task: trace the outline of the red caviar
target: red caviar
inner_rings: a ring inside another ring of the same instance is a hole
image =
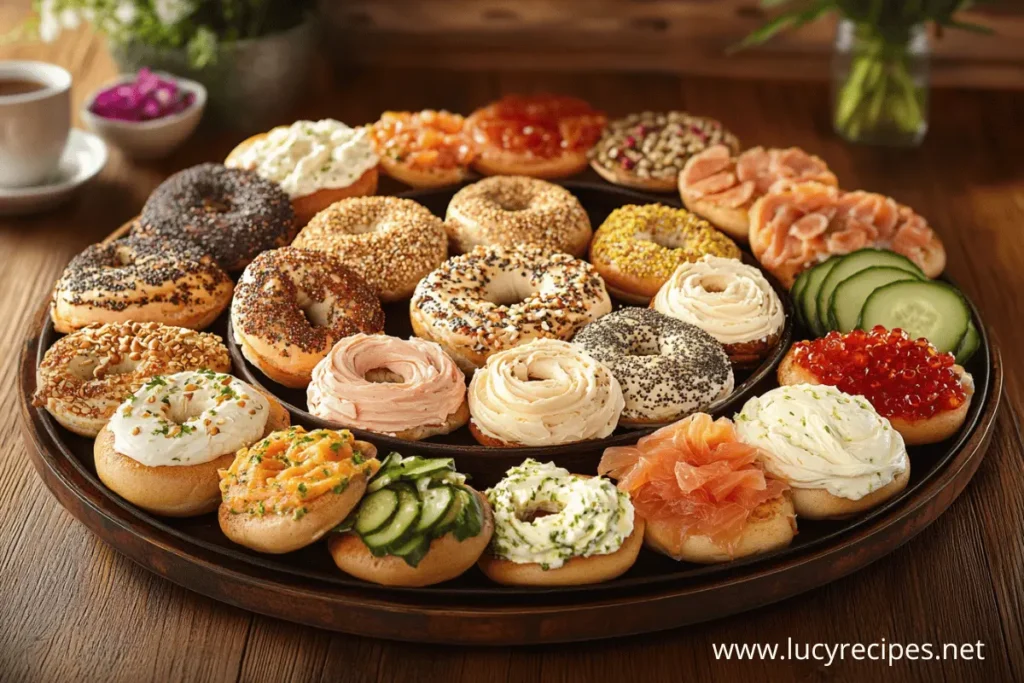
[[[888,330],[877,325],[869,331],[858,330],[845,334],[833,332],[818,340],[798,342],[793,348],[794,363],[813,374],[821,383],[835,386],[846,393],[863,395],[881,415],[888,418],[898,417],[909,420],[926,419],[940,412],[959,408],[968,398],[959,376],[954,370],[954,356],[949,353],[940,353],[925,339],[912,339],[901,329]]]
[[[541,158],[553,158],[566,151],[586,151],[597,142],[606,123],[606,116],[581,99],[566,96],[544,95],[525,96],[510,95],[475,112],[468,120],[475,142],[484,145],[494,145],[506,151],[517,153],[528,153]]]

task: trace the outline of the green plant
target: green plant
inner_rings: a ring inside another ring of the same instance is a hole
[[[990,34],[991,28],[957,19],[955,15],[975,3],[968,0],[762,0],[760,6],[771,9],[780,8],[784,10],[745,38],[734,50],[760,45],[782,31],[797,28],[831,14],[836,14],[854,23],[854,43],[848,75],[838,86],[835,103],[834,122],[836,129],[850,139],[858,139],[867,131],[887,128],[908,136],[917,135],[924,127],[923,84],[915,81],[908,47],[915,30],[930,23],[934,23],[938,36],[946,27]]]
[[[35,0],[36,17],[26,28],[33,31],[44,41],[54,41],[63,29],[72,29],[86,21],[117,43],[136,42],[152,46],[186,50],[192,67],[201,68],[215,61],[219,46],[243,39],[256,38],[288,29],[300,23],[313,4],[311,0]]]

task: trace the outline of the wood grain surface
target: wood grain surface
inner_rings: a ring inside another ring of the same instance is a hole
[[[611,642],[509,649],[473,649],[407,645],[328,633],[254,615],[207,599],[158,579],[111,551],[75,522],[46,491],[28,463],[17,420],[16,373],[18,344],[35,309],[70,256],[137,213],[149,191],[168,173],[198,161],[223,157],[237,140],[230,132],[202,131],[172,158],[149,166],[130,163],[115,151],[103,175],[66,207],[38,217],[0,220],[0,517],[0,681],[585,681],[786,680],[1024,681],[1024,472],[1019,417],[1024,401],[1024,360],[1017,336],[1024,328],[1024,137],[1018,132],[1024,109],[1019,93],[951,90],[935,91],[931,129],[920,150],[898,151],[846,146],[831,133],[825,86],[684,78],[666,75],[533,73],[492,70],[465,74],[405,69],[344,72],[336,82],[321,73],[297,117],[331,116],[353,123],[371,120],[384,108],[444,107],[464,112],[503,92],[551,90],[581,95],[616,116],[635,109],[681,107],[723,119],[747,144],[800,145],[825,157],[845,184],[890,193],[924,213],[947,242],[950,273],[979,304],[1006,352],[1006,399],[989,454],[963,496],[932,526],[892,555],[843,580],[786,602],[710,624]],[[788,638],[797,643],[983,643],[980,660],[872,661],[715,660],[714,643],[781,643],[784,652]],[[85,32],[74,32],[55,44],[0,47],[0,58],[37,58],[59,63],[75,73],[74,103],[114,73],[102,42]],[[7,2],[0,6],[0,34],[23,14]]]

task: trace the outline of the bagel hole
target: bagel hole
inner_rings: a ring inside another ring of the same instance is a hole
[[[358,223],[350,228],[349,234],[364,234],[376,232],[379,229],[380,225],[378,221],[372,221],[368,223]]]
[[[319,302],[315,301],[300,291],[296,298],[300,310],[308,323],[312,327],[325,327],[329,325],[330,321],[330,307],[324,302]]]
[[[364,379],[373,383],[394,383],[399,384],[405,381],[404,377],[386,368],[375,368],[365,372]]]
[[[507,197],[503,196],[495,199],[495,203],[503,210],[507,212],[515,212],[527,210],[529,207],[529,202],[521,197]]]
[[[674,249],[681,248],[686,246],[685,241],[680,233],[666,234],[662,232],[657,233],[653,232],[641,232],[636,235],[636,239],[654,243],[669,249]]]
[[[640,341],[637,345],[630,349],[629,355],[634,356],[657,356],[661,355],[661,350],[655,339],[645,339]]]
[[[526,277],[515,274],[501,274],[490,281],[485,295],[487,300],[498,306],[512,306],[520,304],[533,295],[534,291]]]
[[[231,210],[231,206],[229,202],[220,198],[212,197],[207,197],[203,199],[201,208],[204,212],[211,213],[226,213]]]
[[[530,523],[540,518],[560,513],[565,506],[554,502],[542,502],[517,512],[517,518],[522,522]]]

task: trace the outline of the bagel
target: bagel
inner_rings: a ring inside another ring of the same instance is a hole
[[[680,111],[658,112],[644,111],[608,123],[600,139],[590,152],[591,166],[598,174],[613,184],[653,192],[670,192],[676,189],[678,176],[686,161],[695,154],[711,146],[721,144],[735,152],[738,147],[738,139],[717,121]]]
[[[635,563],[643,544],[645,535],[645,521],[637,517],[634,522],[634,529],[615,553],[570,558],[560,568],[546,569],[539,563],[520,564],[485,553],[479,559],[478,566],[489,579],[502,585],[517,586],[551,587],[594,584],[614,579],[627,572]]]
[[[372,141],[380,159],[380,165],[386,174],[399,181],[416,188],[437,188],[461,183],[469,176],[468,166],[476,154],[464,130],[464,117],[445,111],[425,110],[420,112],[384,112],[379,120],[371,126]]]
[[[350,432],[319,429],[308,433],[303,427],[292,427],[286,430],[274,432],[263,440],[237,453],[229,468],[219,471],[222,500],[218,513],[218,522],[222,531],[231,541],[262,553],[279,554],[291,552],[317,541],[347,517],[363,496],[368,479],[377,471],[376,449],[372,444],[354,440]],[[273,474],[258,472],[267,460],[279,462],[284,458],[289,475],[283,482],[280,464],[272,469]],[[265,481],[274,478],[273,487]],[[301,467],[314,462],[314,467]]]
[[[492,354],[541,338],[569,339],[581,327],[611,310],[611,303],[602,281],[590,264],[563,253],[548,251],[536,245],[502,246],[478,247],[468,253],[451,258],[418,283],[410,303],[410,317],[413,331],[417,336],[439,343],[465,372],[469,372],[484,365]]]
[[[237,284],[231,307],[231,324],[234,337],[244,357],[272,380],[286,387],[305,388],[309,383],[314,367],[326,356],[337,341],[355,333],[379,333],[384,329],[384,312],[372,289],[354,272],[328,253],[289,247],[285,247],[260,254],[244,271]]]
[[[460,576],[475,565],[490,543],[494,529],[494,522],[489,503],[480,492],[473,490],[473,494],[478,498],[484,517],[480,534],[459,541],[453,533],[448,533],[431,541],[425,556],[413,567],[400,557],[392,555],[375,556],[357,534],[351,532],[347,533],[331,534],[328,540],[328,549],[336,565],[344,572],[363,580],[387,586],[421,587],[445,582]]]
[[[249,137],[231,151],[224,162],[227,166],[254,170],[262,176],[280,184],[290,198],[297,228],[303,227],[318,213],[336,202],[347,198],[374,195],[377,189],[379,174],[377,169],[378,159],[371,146],[365,128],[352,129],[339,122],[328,119],[318,122],[300,121]],[[333,152],[338,149],[346,150],[339,158]],[[312,168],[322,170],[309,174]]]
[[[447,256],[448,242],[442,221],[423,206],[410,199],[383,196],[351,198],[334,204],[317,214],[299,234],[293,243],[295,247],[328,252],[358,274],[385,303],[403,300],[410,296],[421,279],[444,262]]]
[[[465,127],[475,143],[477,155],[473,162],[473,168],[484,175],[521,175],[545,179],[561,178],[581,172],[588,164],[587,151],[597,141],[606,122],[605,116],[580,99],[542,94],[529,96],[509,95],[474,112],[465,120]],[[571,139],[566,137],[567,132],[571,133]]]
[[[648,548],[677,560],[699,564],[712,564],[726,562],[753,555],[766,553],[786,547],[791,543],[796,533],[796,515],[792,494],[788,492],[769,500],[754,508],[730,552],[720,547],[708,535],[692,534],[681,535],[677,526],[667,520],[648,520],[645,527],[644,542]]]
[[[864,395],[900,434],[907,445],[921,445],[935,443],[948,439],[961,429],[967,417],[974,391],[973,377],[962,367],[956,364],[950,354],[938,355],[941,364],[936,365],[934,347],[923,347],[905,333],[896,333],[881,328],[870,331],[857,330],[846,334],[833,333],[820,340],[801,342],[793,345],[783,358],[777,370],[780,385],[807,384],[834,384],[847,393]],[[873,383],[854,373],[838,362],[844,349],[849,353],[856,351],[867,353],[874,372],[871,376],[886,378],[886,383],[875,388]],[[901,368],[910,367],[914,379],[902,381],[900,372],[887,370],[886,351]],[[808,367],[810,354],[820,372],[829,372],[825,380]],[[916,414],[908,414],[910,396],[918,402]],[[936,391],[923,391],[920,387],[927,382],[936,382]],[[932,405],[928,405],[928,394],[934,394]],[[834,370],[827,366],[836,361]]]
[[[497,244],[509,246],[532,242],[547,249],[562,251],[578,257],[585,254],[592,236],[592,232],[588,215],[577,199],[565,188],[539,179],[522,176],[494,176],[469,185],[458,191],[448,204],[445,225],[454,251],[461,253],[471,251],[475,246]]]
[[[210,163],[204,163],[175,173],[158,186],[147,200],[133,230],[134,234],[190,239],[207,251],[222,268],[230,272],[241,271],[258,253],[288,244],[296,233],[294,213],[288,198],[278,185],[261,177],[252,171]]]
[[[340,340],[314,369],[307,393],[307,402],[311,414],[342,426],[393,435],[400,439],[417,440],[440,434],[446,434],[464,425],[469,418],[464,374],[438,344],[415,338],[405,340],[383,335],[368,335],[359,333]]]
[[[735,419],[736,429],[741,441],[761,449],[761,460],[766,471],[790,484],[796,515],[812,519],[841,519],[880,505],[904,489],[909,479],[910,462],[903,439],[885,418],[879,415],[864,397],[845,393],[829,385],[796,384],[780,387],[748,401]]]
[[[108,424],[99,433],[94,444],[94,461],[97,474],[102,482],[113,491],[136,506],[154,514],[171,517],[190,517],[214,511],[220,503],[218,470],[229,467],[237,449],[233,449],[207,462],[191,465],[172,465],[148,466],[116,450],[114,434]],[[269,412],[261,438],[276,430],[286,428],[290,423],[290,414],[279,402],[268,394],[259,392],[269,403]],[[260,390],[250,387],[255,393]]]
[[[233,284],[227,275],[201,247],[185,239],[174,237],[147,237],[132,235],[115,241],[91,245],[69,262],[55,286],[50,311],[56,332],[67,333],[92,324],[135,322],[153,322],[201,330],[211,325],[229,303]]]
[[[910,259],[930,278],[938,277],[945,267],[946,255],[942,242],[923,217],[889,197],[864,191],[846,192],[829,185],[811,181],[799,182],[779,181],[750,208],[749,240],[752,252],[764,267],[790,289],[799,273],[832,255],[849,253],[865,247],[874,247],[894,251]]]

